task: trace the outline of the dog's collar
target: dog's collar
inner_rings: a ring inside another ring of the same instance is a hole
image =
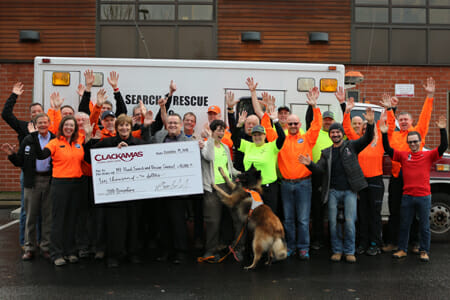
[[[248,193],[249,193],[252,199],[252,203],[251,208],[249,212],[249,216],[251,216],[252,213],[254,209],[255,209],[259,206],[264,204],[262,200],[261,195],[257,192],[256,191],[244,188],[242,189]]]

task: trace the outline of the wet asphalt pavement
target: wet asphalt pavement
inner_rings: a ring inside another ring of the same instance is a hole
[[[450,243],[431,244],[431,262],[427,264],[419,261],[418,256],[411,254],[404,260],[395,261],[387,253],[375,257],[359,256],[357,264],[333,263],[328,260],[329,254],[326,249],[311,252],[311,260],[307,262],[291,259],[268,266],[260,265],[253,271],[246,271],[230,257],[222,264],[195,263],[195,254],[191,254],[189,261],[181,265],[156,262],[149,257],[140,265],[125,263],[115,269],[107,269],[104,264],[88,260],[62,267],[55,267],[40,257],[30,262],[21,262],[21,249],[18,244],[18,223],[8,228],[0,231],[0,299],[156,299],[223,299],[242,298],[269,299],[448,299],[450,292]],[[9,222],[9,213],[12,209],[0,209],[0,226]]]

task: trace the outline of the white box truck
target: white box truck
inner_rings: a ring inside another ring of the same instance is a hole
[[[322,111],[329,110],[334,111],[337,121],[342,120],[342,113],[334,94],[338,86],[344,86],[345,70],[344,65],[330,64],[284,63],[268,62],[187,60],[126,59],[104,58],[49,57],[36,57],[34,63],[34,86],[33,101],[42,103],[46,111],[50,106],[50,94],[56,91],[65,99],[65,104],[69,104],[77,111],[81,97],[75,92],[79,83],[85,84],[83,72],[91,68],[97,77],[91,94],[94,102],[98,89],[105,88],[114,105],[113,91],[107,81],[110,71],[119,72],[119,87],[128,109],[128,114],[132,115],[132,108],[142,100],[147,107],[153,111],[158,110],[157,100],[168,92],[170,80],[174,80],[177,86],[170,110],[181,115],[190,111],[197,115],[197,127],[199,131],[207,120],[207,107],[215,104],[221,108],[223,116],[226,117],[225,94],[229,91],[234,92],[236,98],[242,98],[241,109],[251,105],[249,91],[245,83],[246,77],[253,77],[259,84],[257,90],[259,95],[263,90],[275,96],[277,106],[287,106],[304,122],[304,116],[307,108],[306,93],[313,86],[319,87],[321,94],[318,104]]]

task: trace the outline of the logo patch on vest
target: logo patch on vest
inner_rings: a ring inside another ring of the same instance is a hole
[[[301,138],[297,140],[297,144],[298,142],[299,144],[304,142],[304,139]]]
[[[75,144],[75,147],[79,149],[80,148],[81,148],[80,144],[76,143],[78,144]]]

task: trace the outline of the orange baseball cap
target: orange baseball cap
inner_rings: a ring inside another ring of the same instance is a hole
[[[220,114],[221,112],[220,108],[217,106],[213,106],[215,105],[211,106],[208,108],[208,113],[211,112],[213,112],[217,114]]]

